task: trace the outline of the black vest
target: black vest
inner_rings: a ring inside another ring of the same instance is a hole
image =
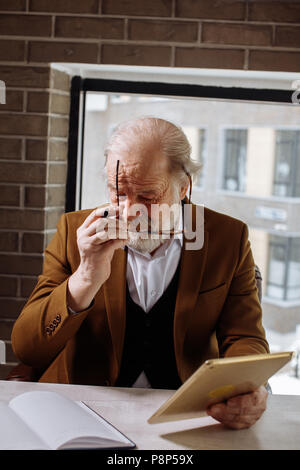
[[[174,276],[167,289],[150,311],[147,313],[132,300],[127,285],[126,298],[126,326],[122,359],[119,376],[115,385],[121,387],[131,387],[143,370],[153,388],[172,389],[176,389],[182,384],[177,371],[174,348],[173,330],[175,305],[180,267],[180,262]]]

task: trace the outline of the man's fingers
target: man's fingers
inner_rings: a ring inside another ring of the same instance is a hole
[[[256,390],[250,393],[245,394],[236,396],[228,399],[226,403],[229,408],[238,408],[243,409],[256,408],[256,407],[260,408],[265,405],[268,394],[264,387],[261,387]]]
[[[227,402],[218,403],[210,406],[207,410],[208,414],[226,426],[235,429],[240,429],[247,428],[254,424],[260,417],[266,409],[267,393],[262,386],[253,392],[246,394],[233,397],[227,400]]]
[[[118,214],[118,210],[117,206],[116,208],[110,205],[105,205],[107,206],[97,208],[90,213],[84,221],[83,223],[80,227],[80,229],[86,229],[96,220],[97,220],[102,217],[109,215],[114,215]]]
[[[117,216],[119,213],[119,209],[117,206],[107,205],[106,206],[97,208],[95,211],[95,213],[97,217],[110,217]]]
[[[93,210],[84,221],[82,225],[80,227],[81,229],[85,229],[86,228],[97,218],[96,214],[96,210]]]
[[[95,246],[100,245],[107,246],[110,242],[110,244],[115,243],[117,247],[120,246],[118,247],[124,246],[127,240],[126,239],[122,239],[114,238],[115,239],[109,238],[109,237],[107,232],[97,232],[97,233],[92,236],[91,236],[89,240],[91,244]]]

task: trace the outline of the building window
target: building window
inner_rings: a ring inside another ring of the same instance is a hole
[[[269,256],[268,263],[267,286],[267,295],[268,297],[280,300],[300,300],[300,238],[292,238],[270,235],[269,242]]]
[[[224,132],[225,149],[224,168],[223,189],[234,191],[245,192],[246,180],[246,168],[247,146],[247,129],[226,129]]]
[[[274,177],[273,194],[277,196],[288,197],[300,197],[300,164],[299,160],[300,148],[300,131],[290,130],[281,130],[276,132],[276,141],[275,160]]]

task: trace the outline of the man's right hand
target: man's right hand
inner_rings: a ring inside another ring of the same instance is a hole
[[[124,246],[127,240],[123,239],[109,238],[109,234],[99,229],[99,224],[103,218],[105,211],[109,211],[109,207],[105,206],[94,210],[77,230],[77,244],[80,255],[80,264],[77,270],[70,276],[68,284],[68,306],[73,310],[78,312],[87,308],[102,285],[108,278],[111,272],[111,262],[115,250]],[[112,209],[116,214],[116,208]]]

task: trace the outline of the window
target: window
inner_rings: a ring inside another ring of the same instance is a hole
[[[293,238],[274,235],[270,235],[269,244],[268,275],[267,273],[267,296],[274,299],[283,300],[300,300],[300,238]]]
[[[278,196],[287,197],[300,197],[300,164],[299,160],[300,154],[300,131],[292,130],[278,130],[276,133],[276,147],[275,158],[274,179],[273,194]]]
[[[223,188],[227,190],[244,192],[245,190],[246,169],[247,147],[247,130],[243,129],[225,129],[225,144],[224,181]]]

